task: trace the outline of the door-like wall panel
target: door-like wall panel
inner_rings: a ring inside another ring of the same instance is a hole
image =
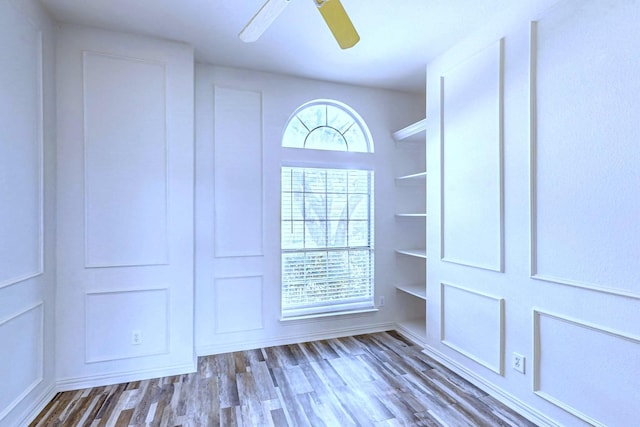
[[[640,365],[640,337],[630,335],[567,317],[536,310],[534,314],[534,340],[535,344],[534,379],[534,391],[543,398],[594,425],[603,426],[633,426],[640,418],[640,408],[638,404],[640,389],[640,377],[637,370]]]
[[[238,257],[259,256],[263,254],[263,224],[262,123],[262,93],[216,86],[214,90],[214,120],[215,156],[214,165],[215,207],[214,217],[215,223],[215,257]]]
[[[84,52],[83,59],[84,96],[85,164],[86,267],[103,267],[168,264],[167,219],[167,190],[166,101],[165,65],[161,63],[100,53]]]
[[[2,378],[2,387],[0,387],[0,421],[36,387],[42,382],[44,375],[44,347],[43,302],[19,312],[6,319],[0,319],[0,342],[4,349],[0,353],[0,378]]]
[[[441,75],[440,84],[441,176],[441,258],[446,261],[497,271],[503,270],[503,58],[503,41],[500,40]]]
[[[86,362],[88,363],[162,354],[168,354],[170,346],[170,338],[169,329],[170,321],[169,300],[169,289],[162,288],[158,289],[143,289],[134,291],[116,292],[111,291],[86,293],[85,331],[86,335]]]
[[[565,1],[540,18],[532,27],[533,116],[532,141],[532,275],[536,278],[640,298],[640,271],[637,267],[640,259],[640,172],[640,125],[636,117],[640,108],[640,96],[622,96],[626,93],[640,93],[640,82],[636,77],[639,66],[640,38],[628,36],[637,32],[640,10],[633,2],[621,2],[615,7],[604,1],[585,2]],[[566,141],[581,141],[571,145]]]
[[[504,370],[504,300],[487,294],[446,283],[441,283],[441,342],[451,348],[480,364],[497,373],[502,375]]]
[[[216,333],[240,332],[261,329],[263,325],[263,276],[249,276],[247,277],[232,277],[216,278],[215,283],[215,312],[216,316],[215,329]]]
[[[43,69],[42,33],[9,2],[0,2],[0,26],[3,30],[0,40],[0,51],[7,57],[0,69],[0,91],[3,100],[0,106],[0,122],[2,151],[0,158],[0,288],[41,274],[43,270]]]

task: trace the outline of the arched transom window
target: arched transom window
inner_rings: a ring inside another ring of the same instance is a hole
[[[326,100],[317,100],[303,105],[292,115],[287,124],[282,143],[283,147],[341,151],[360,152],[364,153],[373,152],[373,146],[369,132],[364,123],[357,113],[347,106],[336,101]]]

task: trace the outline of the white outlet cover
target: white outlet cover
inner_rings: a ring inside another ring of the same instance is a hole
[[[512,355],[512,365],[513,369],[523,374],[525,374],[525,364],[526,360],[525,356],[522,355],[514,352]]]

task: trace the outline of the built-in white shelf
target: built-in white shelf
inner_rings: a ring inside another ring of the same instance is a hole
[[[415,249],[396,249],[396,252],[400,254],[426,259],[427,258],[426,249],[424,248],[419,248]]]
[[[394,215],[398,218],[426,218],[427,214],[425,213],[397,213]]]
[[[425,282],[420,284],[408,284],[396,285],[397,290],[410,295],[421,299],[426,301],[426,286]]]
[[[426,142],[426,118],[411,124],[403,128],[392,133],[393,139],[397,142]]]
[[[406,336],[413,341],[419,344],[424,344],[426,341],[426,318],[417,318],[403,321],[397,323],[397,330],[401,333]]]
[[[427,174],[426,170],[425,172],[421,172],[413,174],[402,176],[396,177],[396,182],[419,182],[423,180],[426,180]]]

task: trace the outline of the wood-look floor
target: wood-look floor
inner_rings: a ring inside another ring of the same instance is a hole
[[[522,417],[423,354],[421,349],[394,332],[388,332],[224,354],[199,358],[197,373],[60,393],[56,396],[33,422],[32,426],[292,426],[535,426]]]

